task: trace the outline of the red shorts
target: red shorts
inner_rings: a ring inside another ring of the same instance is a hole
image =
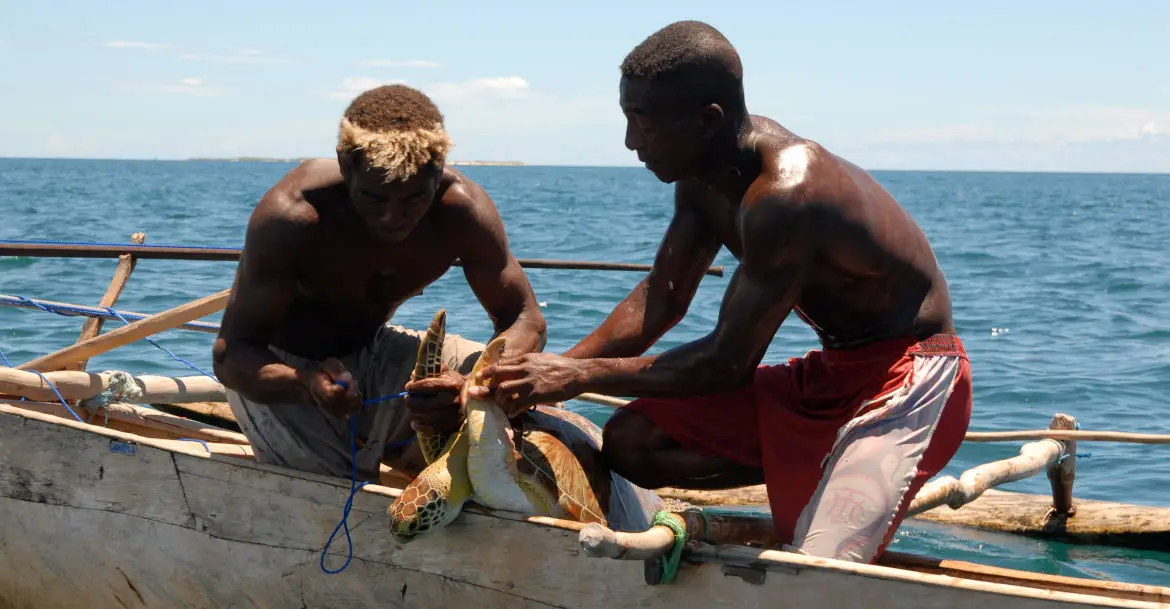
[[[960,339],[950,335],[937,335],[922,341],[895,339],[856,349],[819,349],[781,365],[759,366],[750,385],[732,392],[686,398],[642,398],[626,406],[646,416],[685,447],[707,454],[724,456],[746,466],[762,468],[778,543],[794,550],[817,556],[871,563],[885,550],[919,488],[947,464],[964,440],[971,414],[972,392],[969,362]]]

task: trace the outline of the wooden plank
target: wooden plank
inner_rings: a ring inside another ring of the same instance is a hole
[[[23,370],[36,370],[43,372],[60,369],[64,366],[83,360],[198,318],[220,311],[225,307],[230,296],[231,288],[224,290],[164,311],[122,327],[102,335],[21,364],[17,368]]]
[[[107,437],[68,430],[50,422],[0,414],[0,496],[19,501],[87,510],[110,510],[141,518],[182,525],[190,519],[171,453],[156,448],[120,442]]]
[[[137,263],[137,259],[134,255],[127,253],[119,255],[115,273],[109,284],[105,293],[99,302],[99,307],[113,307],[119,298]],[[84,323],[77,342],[83,342],[99,335],[103,324],[103,319],[99,317],[87,318]],[[85,359],[61,368],[65,370],[85,370],[89,359]],[[137,232],[131,236],[131,244],[141,245],[145,239],[145,233]]]
[[[242,431],[227,402],[209,401],[207,402],[175,403],[152,403],[151,406],[165,412],[178,416],[186,417],[197,421],[235,431]]]
[[[101,425],[122,423],[134,433],[157,438],[170,439],[187,438],[222,443],[245,445],[249,444],[247,437],[241,433],[215,427],[140,406],[115,403],[89,417],[86,422]],[[72,418],[60,402],[39,402],[31,401],[19,402],[14,400],[0,399],[0,403],[57,416],[63,418]]]
[[[1164,550],[1170,547],[1170,507],[1138,506],[1114,502],[1080,499],[1074,500],[1075,514],[1070,517],[1046,517],[1051,506],[1051,497],[993,490],[989,490],[979,499],[957,510],[942,506],[917,515],[917,519],[1072,543],[1095,544],[1141,549]]]

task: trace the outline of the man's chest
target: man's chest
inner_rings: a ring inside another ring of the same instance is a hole
[[[339,240],[306,256],[299,278],[302,290],[311,293],[315,300],[337,302],[381,304],[391,302],[398,303],[419,293],[423,288],[443,275],[450,267],[455,257],[454,250],[437,239],[412,239],[405,243],[384,245]]]

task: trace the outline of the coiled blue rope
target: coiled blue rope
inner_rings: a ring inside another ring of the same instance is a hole
[[[349,425],[350,429],[351,457],[352,466],[350,494],[345,503],[341,519],[333,531],[322,550],[320,558],[320,566],[323,572],[330,574],[336,574],[345,570],[351,562],[353,554],[353,546],[348,523],[348,517],[352,508],[354,498],[359,490],[366,485],[367,481],[357,482],[357,447],[356,443],[357,421],[357,414],[350,417]],[[328,550],[340,530],[344,530],[347,544],[347,556],[343,565],[335,570],[331,570],[325,566],[325,558]],[[407,396],[408,392],[404,391],[396,394],[366,400],[362,402],[363,406],[370,405]],[[413,435],[405,440],[392,444],[386,448],[395,448],[408,445],[416,439]],[[349,387],[344,381],[336,381],[338,385]]]

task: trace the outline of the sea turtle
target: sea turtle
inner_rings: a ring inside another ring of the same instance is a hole
[[[393,535],[401,542],[408,542],[418,535],[452,522],[468,499],[486,507],[609,525],[620,530],[644,530],[662,503],[654,493],[636,487],[604,467],[600,458],[601,430],[583,417],[560,408],[541,406],[519,418],[524,431],[514,432],[501,408],[490,398],[472,398],[468,395],[470,387],[487,385],[491,379],[477,379],[478,373],[502,357],[506,340],[499,336],[488,344],[476,363],[462,392],[463,418],[459,430],[445,438],[419,436],[420,442],[431,442],[431,446],[442,446],[437,455],[423,453],[429,464],[387,509]],[[427,353],[428,364],[415,368],[418,375],[435,375],[438,359],[430,359],[432,341],[441,346],[445,319],[439,312],[420,346],[420,363]]]

